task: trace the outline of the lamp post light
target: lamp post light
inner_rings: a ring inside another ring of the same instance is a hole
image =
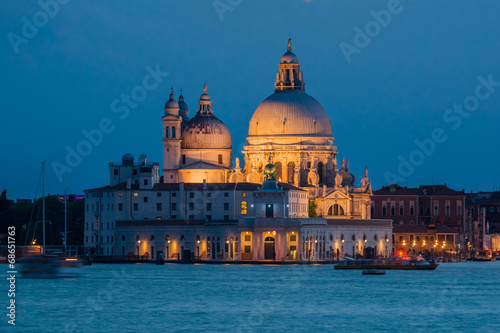
[[[273,238],[273,260],[276,260],[276,236],[277,232],[273,230],[272,232]]]

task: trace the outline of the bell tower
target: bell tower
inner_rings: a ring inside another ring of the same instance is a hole
[[[174,99],[173,88],[169,98],[165,105],[165,114],[162,118],[163,128],[163,167],[164,183],[174,183],[178,182],[178,173],[181,151],[181,128],[182,118],[179,113],[179,107],[178,102]]]

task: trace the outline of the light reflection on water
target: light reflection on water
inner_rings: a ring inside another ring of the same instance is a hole
[[[331,265],[275,266],[229,265],[166,265],[96,264],[84,268],[85,275],[79,279],[41,280],[18,279],[16,298],[17,309],[16,332],[179,332],[202,331],[214,332],[227,331],[236,332],[345,331],[406,331],[411,332],[445,331],[500,332],[500,318],[498,307],[500,300],[500,263],[474,263],[443,264],[434,271],[389,271],[383,276],[363,276],[360,270],[334,270]],[[2,313],[0,331],[9,326]]]

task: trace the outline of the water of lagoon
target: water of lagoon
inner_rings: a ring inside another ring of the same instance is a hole
[[[96,264],[84,268],[84,275],[77,279],[38,280],[17,278],[16,284],[16,327],[8,326],[6,314],[8,284],[5,279],[7,266],[3,265],[4,314],[0,326],[2,332],[238,332],[320,332],[324,331],[347,332],[381,331],[392,332],[431,332],[435,331],[478,332],[500,332],[500,262],[443,263],[434,271],[389,271],[383,276],[363,276],[360,270],[334,270],[331,265],[190,265],[170,264],[162,266],[151,264]]]

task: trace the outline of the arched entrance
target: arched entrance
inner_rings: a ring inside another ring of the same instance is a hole
[[[275,260],[275,238],[270,236],[269,236],[264,239],[264,259],[267,260]]]

